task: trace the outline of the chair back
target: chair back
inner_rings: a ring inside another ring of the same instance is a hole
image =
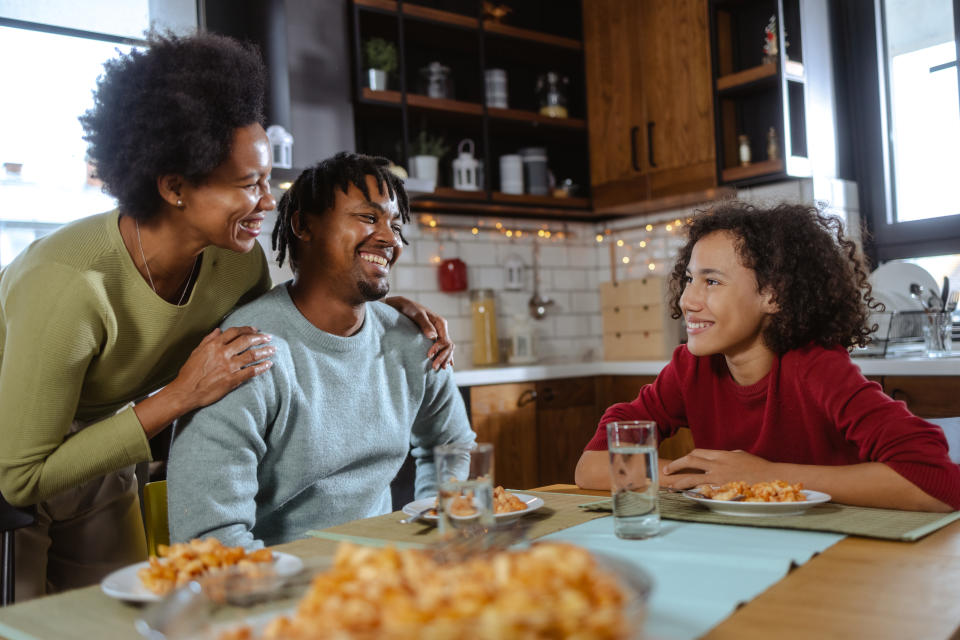
[[[167,489],[165,480],[161,480],[144,484],[143,499],[146,538],[148,553],[152,556],[157,556],[157,548],[159,544],[170,545],[167,506]]]
[[[36,510],[35,505],[23,508],[13,507],[0,494],[0,606],[7,606],[14,603],[15,595],[15,544],[14,531],[31,525],[35,522]]]
[[[35,521],[35,516],[36,510],[34,506],[20,508],[11,506],[0,494],[0,533],[4,533],[32,525]]]

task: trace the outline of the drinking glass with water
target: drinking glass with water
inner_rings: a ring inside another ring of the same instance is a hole
[[[658,503],[658,464],[656,423],[651,421],[621,421],[607,423],[608,445],[611,466],[611,486],[615,533],[618,537],[631,539],[646,538],[656,535],[661,527]]]
[[[494,528],[493,479],[494,460],[492,444],[488,443],[452,444],[435,447],[434,454],[438,477],[438,525],[441,536],[446,537],[457,535],[482,535]]]

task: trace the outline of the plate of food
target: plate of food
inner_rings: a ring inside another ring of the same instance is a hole
[[[802,515],[813,506],[831,501],[831,495],[822,492],[802,489],[802,484],[791,484],[779,481],[751,484],[741,481],[730,482],[720,486],[701,485],[692,490],[682,492],[685,497],[721,515],[761,517],[774,516]]]
[[[494,490],[494,505],[495,517],[498,522],[504,522],[513,520],[535,511],[544,506],[544,501],[539,497],[521,493],[515,493],[504,490],[502,486],[497,486]],[[428,497],[408,503],[402,508],[402,512],[413,518],[422,513],[419,517],[428,521],[437,521],[436,503],[436,497]]]
[[[148,602],[157,601],[174,589],[198,578],[229,570],[254,576],[269,574],[280,576],[293,575],[302,569],[304,563],[296,556],[264,549],[248,552],[241,547],[226,547],[213,537],[169,546],[159,545],[160,557],[152,557],[147,561],[133,564],[113,572],[101,580],[101,590],[110,597],[132,602]]]
[[[431,549],[373,548],[346,542],[339,545],[329,569],[316,573],[297,596],[298,602],[291,608],[291,593],[281,590],[274,611],[215,608],[205,593],[182,593],[189,600],[158,615],[148,611],[137,625],[141,634],[150,637],[185,637],[225,640],[306,640],[319,637],[409,638],[424,637],[474,637],[481,628],[485,637],[554,637],[559,629],[584,638],[640,638],[653,581],[640,566],[565,543],[537,542],[524,549],[500,550],[453,560],[436,558]],[[583,606],[544,606],[544,602],[575,602]]]

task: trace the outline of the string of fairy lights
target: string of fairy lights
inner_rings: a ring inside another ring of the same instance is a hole
[[[625,271],[625,276],[636,276],[644,271],[649,272],[665,271],[673,264],[677,251],[684,242],[683,228],[690,222],[690,218],[671,215],[628,225],[612,226],[595,230],[594,239],[598,245],[606,244],[610,246],[611,267]],[[493,234],[512,240],[532,239],[538,242],[561,242],[577,238],[577,233],[571,224],[553,221],[535,222],[526,221],[478,219],[472,223],[461,219],[451,220],[423,213],[417,220],[420,229],[437,237],[446,237],[452,240],[478,238],[482,235]],[[433,256],[432,262],[440,262],[440,256]],[[578,223],[585,228],[590,223]]]

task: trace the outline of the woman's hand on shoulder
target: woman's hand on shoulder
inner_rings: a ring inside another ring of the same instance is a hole
[[[268,343],[272,337],[249,326],[227,328],[224,332],[217,328],[206,336],[194,350],[173,381],[168,385],[168,389],[182,398],[188,411],[212,404],[245,381],[268,370],[274,364],[268,358],[276,352],[276,348]]]
[[[449,366],[453,367],[455,346],[449,335],[447,321],[420,304],[401,296],[394,296],[384,299],[384,302],[408,317],[418,326],[426,338],[435,341],[426,354],[432,360],[434,371]]]
[[[759,457],[741,450],[730,451],[705,449],[695,449],[686,455],[674,460],[663,467],[660,482],[662,486],[675,489],[688,489],[703,484],[720,485],[727,482],[740,480],[752,483],[775,480],[775,464]]]

